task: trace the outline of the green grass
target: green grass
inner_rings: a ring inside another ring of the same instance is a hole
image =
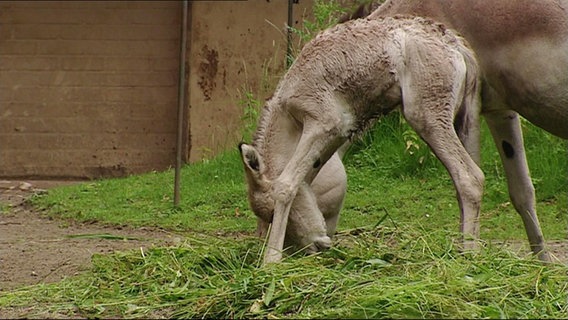
[[[346,162],[348,174],[349,189],[342,218],[350,228],[358,221],[367,221],[366,216],[371,215],[376,220],[386,209],[396,221],[456,230],[459,222],[458,206],[452,182],[446,170],[416,133],[395,113],[385,118],[348,151]],[[523,121],[523,129],[529,165],[537,196],[537,210],[545,236],[549,239],[565,239],[568,229],[568,146],[566,142],[549,134],[527,122]],[[482,124],[482,168],[486,177],[482,209],[481,236],[485,239],[525,239],[524,228],[520,219],[510,202],[506,181],[500,159],[485,123]]]
[[[348,192],[333,249],[320,255],[288,257],[282,264],[261,267],[263,242],[251,236],[255,226],[255,219],[246,202],[246,192],[240,159],[235,149],[210,160],[184,167],[182,173],[182,200],[179,209],[172,206],[173,171],[157,172],[120,179],[103,180],[58,188],[31,199],[32,205],[45,209],[45,214],[58,218],[118,225],[155,226],[186,233],[186,241],[180,245],[94,256],[90,272],[53,284],[37,285],[0,293],[0,308],[23,308],[28,316],[56,315],[80,317],[122,317],[303,318],[325,317],[340,318],[386,317],[393,318],[564,318],[567,311],[567,267],[559,265],[542,265],[537,261],[521,258],[487,240],[526,239],[520,220],[509,202],[502,170],[486,128],[483,133],[483,169],[486,174],[486,187],[482,216],[482,238],[486,243],[479,253],[460,255],[454,246],[458,238],[459,213],[452,184],[445,170],[395,113],[386,118],[349,153],[346,160],[348,175]],[[528,158],[537,187],[539,215],[546,239],[566,239],[567,173],[566,142],[552,137],[525,122]]]
[[[116,225],[155,226],[173,230],[194,231],[252,232],[256,226],[254,216],[248,207],[242,166],[236,148],[213,159],[184,167],[182,174],[182,195],[179,209],[172,207],[173,175],[171,171],[134,176],[122,179],[103,180],[53,189],[47,195],[31,199],[35,206],[47,209],[49,215],[81,221],[98,222]],[[433,230],[441,228],[457,230],[459,222],[459,210],[451,180],[445,169],[424,144],[395,113],[380,122],[376,128],[352,148],[345,161],[348,174],[348,192],[339,227],[346,229],[374,225],[386,211],[395,222],[427,226]],[[539,217],[547,239],[565,239],[567,230],[568,161],[565,141],[551,136],[525,122],[524,126],[529,163],[537,191]],[[509,200],[506,184],[498,155],[485,125],[483,129],[482,168],[487,176],[482,211],[482,239],[526,239],[521,221]]]
[[[565,266],[541,264],[530,260],[525,261],[497,247],[489,247],[474,255],[461,255],[455,250],[451,234],[444,230],[430,232],[414,227],[394,228],[387,225],[339,233],[336,247],[320,255],[289,257],[279,264],[260,267],[262,244],[255,238],[244,238],[237,241],[214,237],[190,238],[180,246],[94,256],[91,272],[54,284],[33,286],[0,295],[0,306],[23,307],[35,306],[28,315],[41,317],[44,313],[78,317],[121,317],[136,318],[159,317],[197,318],[563,318],[568,311],[566,304],[568,288]]]
[[[235,149],[211,160],[184,167],[182,173],[182,195],[179,208],[173,208],[173,171],[156,172],[119,179],[102,180],[67,186],[51,190],[47,196],[33,198],[32,203],[37,206],[49,209],[48,214],[62,218],[116,225],[147,226],[155,226],[173,230],[190,230],[201,231],[220,230],[228,232],[252,230],[256,226],[245,195],[245,187],[241,164]]]

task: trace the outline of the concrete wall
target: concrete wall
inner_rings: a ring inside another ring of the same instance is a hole
[[[119,176],[156,169],[162,169],[173,163],[174,155],[176,119],[180,2],[120,2],[94,1],[28,2],[0,2],[0,176],[79,177]]]
[[[175,154],[181,1],[1,1],[0,6],[0,177],[87,178],[118,176],[165,169],[174,164]],[[187,64],[188,88],[184,151],[185,159],[193,161],[210,156],[228,147],[234,147],[238,140],[242,108],[238,103],[240,91],[246,85],[256,93],[264,81],[272,86],[277,79],[273,76],[263,76],[263,72],[278,75],[284,70],[285,26],[287,19],[287,0],[250,0],[246,1],[190,1],[190,20]],[[294,8],[296,22],[311,4],[311,0],[302,0]]]
[[[189,79],[190,131],[191,137],[190,160],[194,161],[211,156],[226,148],[235,148],[237,142],[241,139],[240,128],[243,109],[239,101],[246,90],[266,96],[270,94],[280,75],[285,71],[286,37],[286,25],[288,17],[288,0],[250,0],[248,1],[198,1],[192,2],[192,17],[190,69]],[[301,0],[293,6],[294,27],[300,27],[304,16],[310,14],[313,0]]]

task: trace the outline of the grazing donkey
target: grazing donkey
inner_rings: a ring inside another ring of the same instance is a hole
[[[460,38],[440,24],[421,18],[392,17],[383,19],[351,21],[324,31],[305,46],[263,109],[252,145],[241,144],[240,148],[248,183],[251,206],[256,215],[265,222],[272,221],[264,263],[276,262],[281,259],[286,231],[293,238],[291,227],[287,229],[288,221],[308,221],[310,230],[299,244],[313,243],[313,250],[330,247],[330,241],[318,197],[325,195],[325,187],[332,189],[332,184],[322,188],[318,182],[318,171],[326,174],[324,183],[341,182],[339,193],[344,192],[344,174],[334,175],[342,166],[336,151],[343,144],[371,126],[377,118],[400,106],[407,121],[429,145],[448,170],[454,182],[462,215],[462,229],[465,234],[475,236],[481,201],[484,177],[477,164],[479,144],[479,76],[477,63],[472,52]],[[330,197],[340,208],[343,197],[337,195]],[[465,241],[466,249],[472,246],[473,242]]]
[[[510,198],[515,208],[522,218],[532,251],[543,261],[550,261],[535,208],[535,191],[529,175],[518,114],[545,130],[564,139],[568,139],[568,0],[387,0],[368,17],[373,19],[400,14],[407,14],[432,18],[459,32],[468,42],[476,54],[482,71],[482,113],[488,125],[502,160],[507,179]],[[362,6],[352,17],[364,17],[370,13],[364,11],[372,6]]]

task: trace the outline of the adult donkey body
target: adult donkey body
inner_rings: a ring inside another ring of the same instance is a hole
[[[522,218],[532,251],[542,260],[550,260],[545,248],[544,241],[535,208],[535,192],[529,175],[518,114],[545,130],[564,139],[568,139],[568,1],[563,0],[401,0],[388,0],[367,17],[372,19],[399,14],[408,14],[430,18],[458,31],[470,44],[477,56],[482,72],[482,111],[500,154],[506,174],[510,196],[514,206]],[[360,17],[366,15],[359,10]]]
[[[335,220],[323,213],[322,204],[333,203],[340,207],[344,192],[344,173],[336,150],[345,142],[366,129],[380,116],[400,106],[407,121],[429,145],[448,170],[456,188],[462,216],[463,233],[475,236],[477,223],[483,189],[483,174],[476,164],[478,159],[479,71],[474,55],[461,39],[441,25],[425,19],[396,17],[383,19],[351,21],[325,31],[305,46],[263,109],[252,145],[242,143],[240,147],[249,189],[249,201],[254,212],[264,222],[273,221],[264,262],[280,261],[286,232],[293,238],[293,232],[304,236],[296,239],[301,245],[313,245],[312,250],[324,249],[330,245],[330,229],[335,229]],[[288,229],[289,216],[291,222],[303,230]],[[335,182],[339,182],[340,189],[332,188]],[[455,130],[454,119],[459,124]]]

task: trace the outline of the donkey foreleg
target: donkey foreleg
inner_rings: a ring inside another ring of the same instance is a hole
[[[286,229],[291,206],[301,183],[311,183],[320,169],[337,149],[347,138],[340,138],[339,118],[333,118],[333,112],[322,113],[319,119],[305,117],[303,124],[304,126],[302,135],[294,153],[282,172],[272,185],[272,196],[275,201],[275,207],[271,231],[269,237],[264,263],[276,262],[281,259]]]
[[[284,243],[287,224],[292,202],[276,201],[274,211],[273,219],[264,259],[264,264],[275,262],[279,262],[282,258],[282,254]]]
[[[508,110],[501,111],[492,111],[484,114],[502,161],[507,180],[510,198],[516,210],[521,216],[528,238],[532,252],[537,255],[540,260],[545,261],[550,261],[550,257],[545,248],[544,238],[541,230],[535,207],[535,191],[531,181],[525,153],[519,116],[516,112]]]

